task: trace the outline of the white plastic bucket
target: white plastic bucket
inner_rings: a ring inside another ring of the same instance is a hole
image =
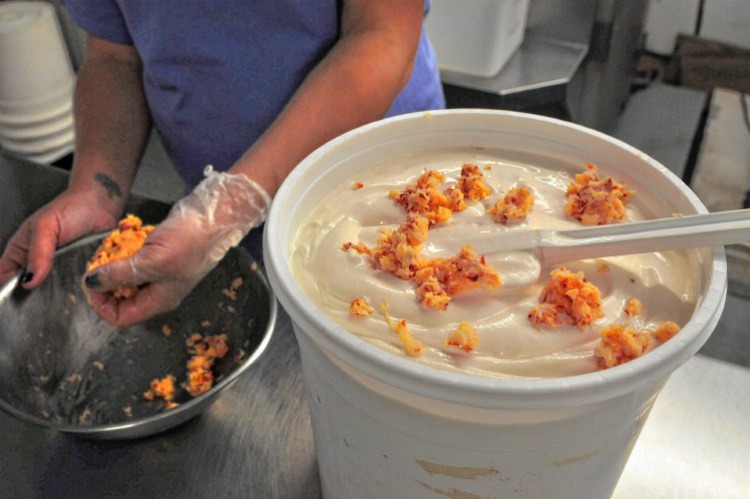
[[[521,44],[524,38],[530,0],[431,0],[431,8],[425,21],[425,28],[435,51],[439,67],[443,69],[483,77],[490,77],[496,75],[513,55]]]
[[[376,162],[397,155],[454,147],[471,147],[529,151],[579,163],[591,162],[613,170],[644,199],[657,197],[668,200],[673,211],[687,214],[707,211],[693,192],[665,168],[641,152],[609,136],[566,122],[522,113],[478,110],[450,110],[394,117],[356,129],[327,143],[302,161],[279,189],[266,224],[264,254],[269,280],[281,304],[291,316],[301,352],[323,489],[326,497],[400,497],[605,498],[611,494],[655,398],[670,374],[701,348],[721,316],[727,289],[726,263],[723,249],[702,249],[696,275],[701,281],[702,295],[691,319],[673,339],[644,356],[612,369],[571,377],[547,379],[497,379],[437,370],[391,354],[369,344],[340,327],[318,309],[297,284],[289,266],[292,241],[301,222],[329,189]]]
[[[70,85],[74,78],[74,73],[70,59],[53,6],[49,2],[10,1],[0,3],[0,100],[3,104],[3,113],[13,114],[49,111],[55,106],[51,101]]]

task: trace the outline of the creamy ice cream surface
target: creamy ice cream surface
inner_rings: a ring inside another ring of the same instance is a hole
[[[564,264],[573,272],[581,271],[601,291],[603,315],[587,327],[564,324],[554,328],[535,326],[528,318],[530,310],[539,304],[540,292],[552,268],[541,268],[529,253],[486,254],[486,262],[499,274],[503,286],[494,290],[477,289],[454,295],[444,311],[422,305],[413,281],[402,279],[375,267],[366,255],[341,249],[345,242],[362,243],[374,248],[383,228],[394,230],[406,219],[406,211],[389,196],[389,192],[402,190],[428,169],[445,174],[445,187],[456,182],[465,163],[477,164],[492,193],[479,202],[467,201],[468,209],[453,214],[450,220],[432,225],[421,251],[426,258],[451,257],[481,232],[497,232],[541,228],[575,229],[584,226],[564,213],[566,188],[585,165],[558,164],[548,159],[516,157],[500,151],[465,148],[433,151],[396,157],[374,164],[333,188],[308,215],[296,234],[290,259],[293,274],[308,297],[337,324],[366,341],[396,355],[405,355],[403,343],[387,322],[379,304],[387,302],[389,313],[395,321],[405,320],[409,330],[424,346],[424,352],[412,361],[442,369],[487,376],[537,378],[568,376],[597,370],[593,351],[600,339],[602,328],[623,323],[637,330],[651,329],[667,319],[683,326],[689,319],[699,298],[701,279],[692,269],[698,268],[698,254],[691,251],[673,251],[578,261]],[[526,219],[501,225],[486,213],[509,190],[525,185],[534,195],[534,205]],[[668,203],[650,192],[636,192],[628,206],[625,222],[672,215]],[[476,329],[477,345],[472,352],[444,344],[446,339],[465,321]],[[376,311],[359,317],[348,313],[351,300],[364,296]],[[631,316],[623,310],[633,297],[643,304],[642,312]],[[535,274],[541,276],[534,285],[519,285]],[[617,172],[604,169],[601,174],[617,177]]]

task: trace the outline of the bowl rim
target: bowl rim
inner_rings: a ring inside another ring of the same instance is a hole
[[[619,140],[587,127],[553,118],[513,111],[474,109],[450,109],[406,114],[370,123],[333,139],[306,157],[286,179],[277,193],[269,214],[264,235],[264,258],[269,279],[276,296],[297,325],[294,332],[305,334],[336,359],[383,382],[410,392],[444,401],[489,408],[528,409],[543,409],[592,403],[622,395],[647,384],[663,382],[674,369],[689,359],[707,339],[720,318],[727,292],[727,269],[723,247],[713,248],[711,255],[711,274],[704,286],[695,310],[680,334],[651,352],[630,362],[609,369],[567,377],[535,379],[488,377],[436,369],[390,353],[366,342],[337,324],[319,309],[296,282],[289,266],[288,234],[283,219],[286,210],[293,214],[292,201],[285,202],[308,169],[351,139],[382,128],[409,125],[419,120],[448,120],[456,116],[482,117],[488,119],[525,120],[565,128],[600,141],[604,141],[640,158],[657,170],[680,189],[697,213],[708,212],[697,196],[674,174],[648,155]]]
[[[176,426],[198,414],[202,408],[238,379],[240,375],[256,362],[268,347],[278,318],[278,304],[267,279],[262,272],[256,270],[255,273],[268,294],[269,302],[268,314],[269,318],[261,340],[258,345],[239,367],[215,384],[206,392],[194,397],[174,408],[146,417],[123,422],[100,425],[88,425],[60,424],[19,410],[0,397],[0,408],[22,420],[47,428],[70,434],[99,439],[118,439],[148,436]],[[104,238],[111,231],[107,231],[83,237],[55,251],[55,255],[62,254],[75,248]],[[8,283],[0,289],[0,301],[15,289],[21,276],[19,271]],[[248,252],[241,247],[234,247],[238,251],[250,257]],[[154,429],[151,431],[137,431],[146,425]]]

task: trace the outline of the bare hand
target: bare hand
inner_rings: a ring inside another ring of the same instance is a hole
[[[55,250],[84,236],[110,228],[117,223],[114,215],[99,205],[92,195],[83,192],[65,191],[26,220],[8,242],[0,261],[0,285],[7,283],[17,272],[25,270],[21,284],[27,289],[33,289],[43,282],[51,270]]]

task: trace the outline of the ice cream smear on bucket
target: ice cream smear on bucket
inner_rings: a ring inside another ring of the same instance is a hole
[[[470,247],[479,233],[545,228],[570,229],[609,223],[620,223],[672,215],[666,202],[651,193],[641,193],[619,180],[615,169],[610,172],[592,165],[555,164],[550,158],[513,159],[499,150],[451,149],[400,156],[376,163],[333,188],[308,215],[295,237],[291,258],[293,274],[310,299],[339,325],[373,345],[433,367],[486,376],[540,378],[568,376],[609,368],[650,352],[669,340],[689,319],[697,303],[701,282],[695,273],[698,257],[696,252],[673,251],[576,261],[543,269],[531,253],[512,252],[480,256]]]

